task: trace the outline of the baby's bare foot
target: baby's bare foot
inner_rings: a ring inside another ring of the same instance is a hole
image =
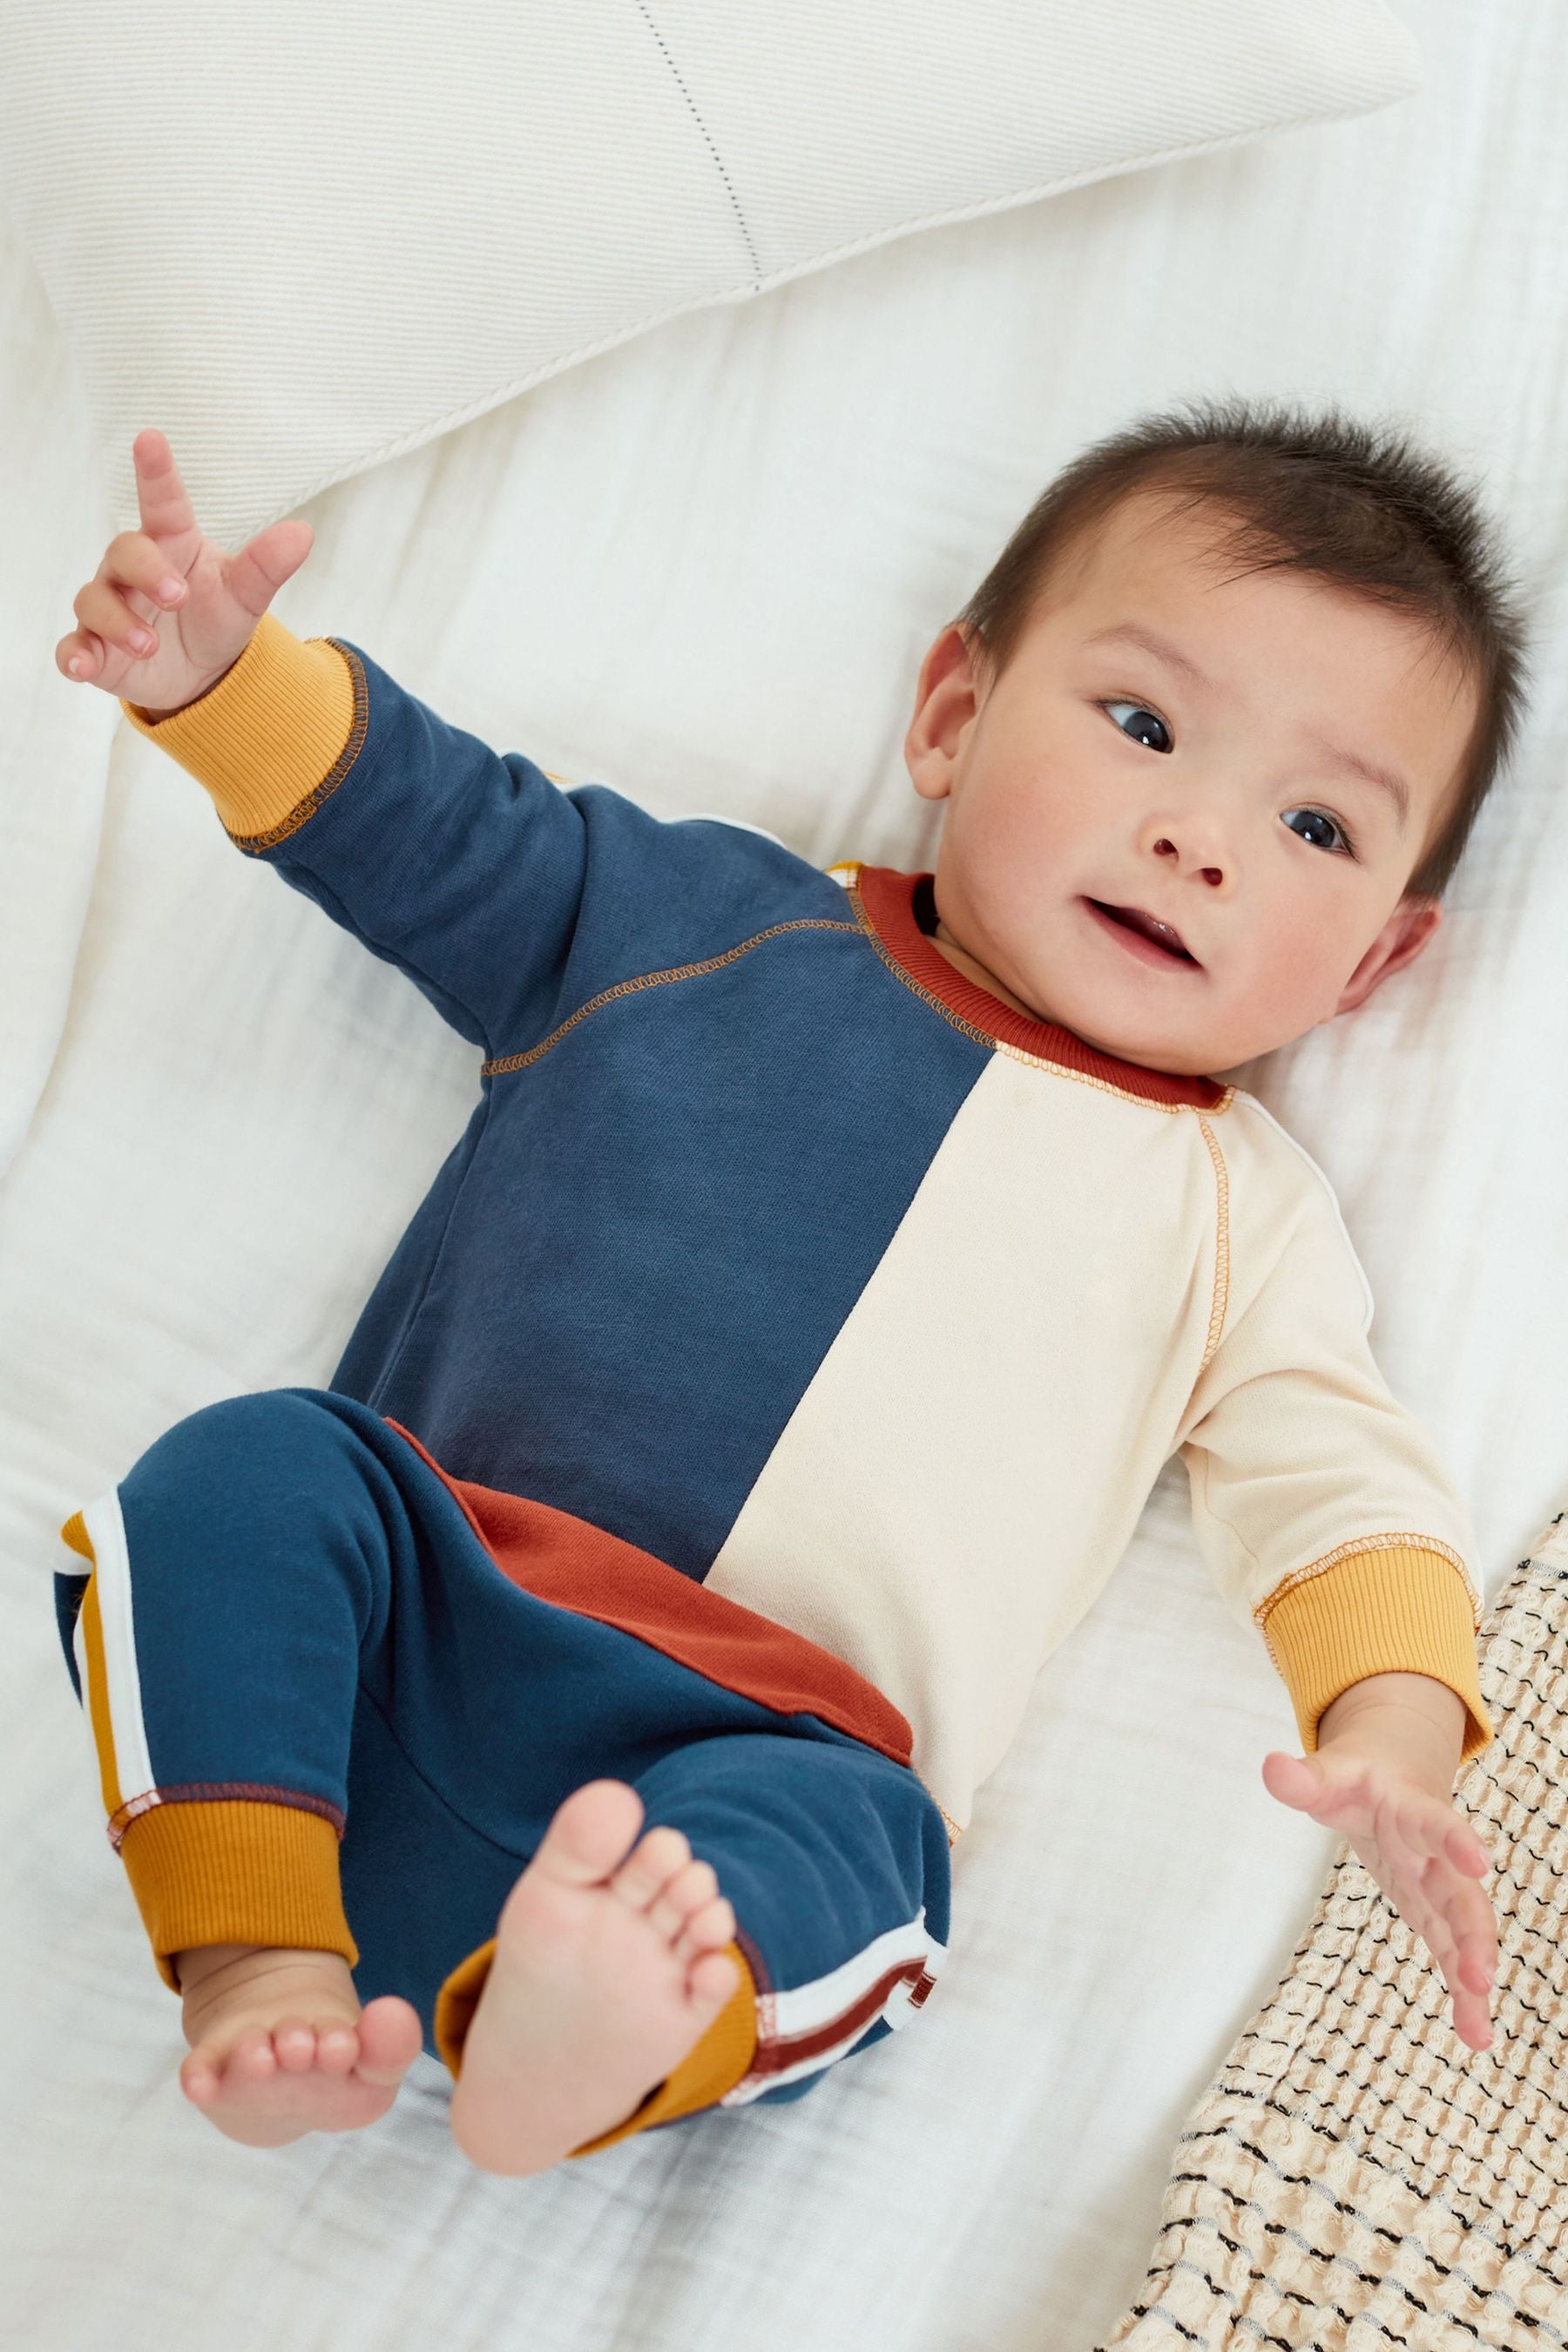
[[[511,2175],[539,2172],[619,2122],[686,2056],[733,1995],[740,1979],[723,1948],[735,1936],[734,1916],[709,1864],[692,1860],[685,1835],[668,1825],[653,1828],[626,1853],[643,1819],[642,1801],[627,1783],[601,1780],[577,1790],[558,1810],[538,1851],[508,1897],[498,1923],[496,1953],[468,2032],[451,2107],[452,2136],[471,2162],[489,2171]]]
[[[179,2071],[184,2092],[227,2137],[252,2147],[281,2147],[313,2130],[349,2131],[375,2121],[387,2110],[423,2040],[417,2012],[399,1996],[381,1996],[362,2011],[348,1965],[340,1955],[322,1951],[226,1945],[190,1948],[174,1957],[184,1999],[183,2023],[192,2051]]]

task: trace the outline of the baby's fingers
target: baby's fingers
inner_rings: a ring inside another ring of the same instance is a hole
[[[1493,1866],[1490,1853],[1475,1831],[1464,1822],[1450,1821],[1447,1828],[1446,1852],[1456,1867],[1472,1878],[1484,1877]]]
[[[1466,1979],[1476,1991],[1488,1991],[1495,1977],[1500,1958],[1496,1912],[1491,1898],[1476,1881],[1491,1870],[1491,1856],[1481,1839],[1465,1823],[1449,1823],[1443,1855],[1456,1875],[1446,1883],[1448,1896],[1447,1910],[1450,1927],[1460,1946]]]
[[[1495,1913],[1490,1900],[1473,1875],[1462,1874],[1449,1850],[1457,1825],[1450,1806],[1420,1791],[1397,1806],[1397,1837],[1387,1837],[1400,1911],[1425,1940],[1453,1996],[1455,2030],[1474,2046],[1485,2046],[1490,2038],[1489,1996],[1497,1967],[1498,1947]]]
[[[1454,2031],[1474,2048],[1485,2048],[1489,2042],[1491,1974],[1485,1957],[1488,1948],[1484,1931],[1456,1938],[1450,1918],[1441,1901],[1430,1906],[1402,1899],[1398,1905],[1403,1916],[1418,1930],[1451,1997]]]
[[[133,663],[155,652],[158,641],[153,624],[161,611],[177,611],[187,599],[187,584],[155,541],[145,533],[124,533],[111,542],[94,579],[79,591],[73,604],[80,627],[57,647],[57,667],[78,678],[95,678],[113,648]]]
[[[1466,1985],[1478,1993],[1488,1993],[1496,1976],[1499,1950],[1496,1915],[1490,1899],[1473,1879],[1462,1877],[1448,1865],[1441,1864],[1434,1868],[1431,1893],[1434,1905],[1441,1913],[1458,1950],[1458,1971]]]
[[[1457,1960],[1443,1964],[1443,1973],[1453,1998],[1453,2020],[1456,2032],[1474,2048],[1485,2049],[1492,2040],[1491,1997],[1497,1966],[1496,1922],[1489,1904],[1472,1881],[1457,1882],[1457,1893],[1447,1915],[1459,1949]],[[1478,1913],[1470,1907],[1479,1901],[1481,1908]]]
[[[165,536],[196,530],[196,517],[166,436],[158,428],[146,428],[133,440],[132,452],[141,517],[144,530]]]
[[[123,655],[128,664],[146,659],[156,648],[158,639],[122,599],[102,583],[94,583],[77,596],[76,608],[81,627],[56,650],[58,665],[78,678],[95,678],[117,655]]]
[[[110,543],[90,588],[105,588],[123,600],[132,614],[144,622],[155,620],[160,610],[175,610],[187,593],[187,583],[179,565],[172,560],[169,551],[145,532],[122,533]]]

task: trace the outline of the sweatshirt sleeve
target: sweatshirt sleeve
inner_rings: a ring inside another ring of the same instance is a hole
[[[1233,1612],[1257,1626],[1291,1696],[1305,1752],[1315,1750],[1321,1717],[1341,1692],[1372,1675],[1398,1671],[1426,1674],[1454,1690],[1468,1709],[1461,1762],[1495,1737],[1479,1685],[1477,1639],[1482,1603],[1470,1565],[1476,1548],[1467,1512],[1427,1433],[1389,1391],[1368,1346],[1372,1297],[1325,1179],[1307,1161],[1255,1235],[1237,1234],[1231,1253],[1232,1307],[1184,1416],[1179,1450],[1188,1473],[1197,1541]]]
[[[444,721],[353,646],[333,638],[300,640],[272,614],[264,614],[242,657],[205,696],[163,716],[121,702],[131,726],[160,745],[207,790],[225,829],[239,849],[268,864],[375,954],[402,969],[457,1031],[496,1053],[548,1022],[574,929],[584,877],[587,827],[580,803],[521,753],[498,754],[475,737]]]

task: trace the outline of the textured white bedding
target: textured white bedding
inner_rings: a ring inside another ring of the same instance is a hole
[[[426,0],[162,0],[151,28],[105,0],[47,10],[0,0],[0,197],[23,234],[74,357],[116,514],[136,515],[132,445],[153,401],[209,536],[237,547],[295,503],[485,413],[546,378],[700,305],[738,302],[872,246],[1125,171],[1393,102],[1418,85],[1415,45],[1384,0],[965,0],[960,42],[950,0],[532,0],[432,11]],[[140,186],[160,137],[171,149],[163,201],[118,203],[114,191]]]
[[[1239,2025],[1268,1992],[1310,1916],[1334,1840],[1267,1796],[1259,1761],[1295,1737],[1284,1685],[1209,1586],[1188,1529],[1185,1473],[1168,1465],[1111,1586],[1041,1678],[1025,1728],[956,1852],[952,1958],[917,2027],[845,2065],[799,2105],[704,2119],[523,2182],[472,2174],[446,2137],[442,2070],[424,2060],[382,2126],[264,2155],[221,2141],[179,2095],[177,2007],[148,1963],[52,1622],[59,1519],[111,1484],[169,1422],[225,1393],[327,1379],[362,1299],[468,1112],[479,1060],[405,982],[231,847],[191,781],[51,662],[106,535],[79,390],[36,279],[10,240],[0,245],[0,1701],[5,1898],[0,1913],[0,2294],[5,2341],[31,2352],[1088,2352],[1138,2290],[1176,2134]],[[1329,1174],[1378,1302],[1371,1339],[1390,1385],[1440,1438],[1475,1517],[1489,1597],[1568,1496],[1568,316],[1562,299],[1568,164],[1560,122],[1568,25],[1550,0],[1481,13],[1460,0],[1400,0],[1426,55],[1426,88],[1408,104],[903,241],[734,310],[683,318],[310,503],[316,550],[276,609],[297,633],[346,635],[457,723],[579,780],[606,780],[665,814],[721,811],[771,828],[810,857],[925,863],[935,838],[900,757],[920,656],[1052,470],[1086,440],[1167,399],[1236,388],[1399,412],[1488,480],[1540,609],[1537,701],[1520,756],[1486,811],[1431,949],[1357,1013],[1241,1075]]]

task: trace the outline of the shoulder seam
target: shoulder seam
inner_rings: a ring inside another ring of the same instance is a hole
[[[766,941],[783,934],[815,929],[858,935],[858,925],[837,918],[810,917],[784,919],[705,960],[641,973],[600,990],[532,1047],[514,1055],[492,1057],[482,1064],[480,1076],[486,1079],[528,1067],[550,1050],[570,1031],[605,1004],[635,993],[703,976],[731,963]]]

